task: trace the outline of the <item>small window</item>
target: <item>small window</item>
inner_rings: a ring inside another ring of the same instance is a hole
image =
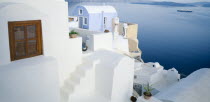
[[[20,59],[27,58],[40,55],[42,54],[42,44],[41,27],[41,21],[39,20],[35,20],[37,21],[24,21],[12,22],[8,22],[9,28],[9,39],[10,45],[11,61],[12,61]]]
[[[84,18],[84,25],[87,25],[88,23],[88,19],[86,18]]]
[[[104,25],[108,24],[107,23],[107,17],[104,17]]]
[[[82,15],[83,14],[83,10],[81,9],[79,9],[79,15]]]
[[[134,75],[134,79],[137,79],[137,75]]]

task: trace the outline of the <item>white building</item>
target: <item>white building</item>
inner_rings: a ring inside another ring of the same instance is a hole
[[[178,83],[180,79],[180,75],[176,69],[174,68],[170,68],[172,69],[165,70],[163,66],[162,66],[157,62],[153,63],[153,62],[144,63],[140,62],[136,62],[135,65],[135,76],[134,83],[139,85],[145,85],[149,83],[155,89],[152,92],[153,95],[157,94],[159,92],[165,91],[166,89],[170,87],[176,83]]]
[[[209,81],[210,75],[210,69],[208,68],[203,68],[196,71],[191,74],[185,78],[181,79],[180,80],[180,75],[177,70],[173,68],[166,70],[163,69],[163,66],[156,62],[154,63],[151,62],[147,63],[143,63],[137,62],[139,63],[135,63],[135,78],[134,83],[142,84],[146,84],[149,83],[155,89],[152,91],[153,97],[148,101],[151,102],[209,102],[210,98],[208,92],[209,94],[210,88],[210,79]],[[138,102],[149,102],[143,98],[144,97],[139,97],[137,101]]]
[[[171,87],[166,90],[161,92],[154,96],[156,97],[164,102],[209,102],[210,98],[209,96],[210,86],[210,69],[208,68],[203,68],[194,72],[185,78],[180,80],[180,82],[175,84]]]
[[[70,40],[68,35],[69,31],[68,16],[68,4],[63,0],[0,0],[0,36],[0,47],[1,51],[0,56],[0,101],[5,102],[71,102],[94,101],[101,100],[116,102],[120,101],[127,102],[132,92],[134,60],[117,52],[112,50],[112,47],[108,48],[101,47],[101,48],[95,47],[100,45],[93,45],[93,47],[98,49],[90,53],[86,54],[82,54],[82,38],[78,37]],[[94,41],[102,37],[98,36],[94,37]],[[112,40],[112,37],[105,37]],[[104,48],[104,50],[99,50],[99,49]],[[90,98],[86,96],[91,95]],[[104,46],[108,46],[105,43]],[[86,97],[86,100],[82,100]]]
[[[72,14],[74,15],[72,16],[77,16],[79,21],[79,28],[86,29],[88,29],[92,31],[98,31],[105,32],[103,31],[108,30],[112,32],[113,30],[112,24],[112,20],[116,17],[118,17],[118,15],[116,9],[112,6],[107,6],[109,5],[103,6],[105,5],[98,6],[82,5],[80,5],[75,8]]]

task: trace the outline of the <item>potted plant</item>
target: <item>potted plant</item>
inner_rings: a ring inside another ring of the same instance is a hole
[[[78,34],[78,32],[76,32],[73,30],[70,32],[69,33],[70,38],[76,38]]]
[[[131,96],[130,99],[132,102],[136,102],[137,100],[137,98],[133,96]]]
[[[152,93],[150,92],[154,89],[149,85],[149,82],[148,84],[144,86],[145,92],[143,94],[145,99],[148,100],[152,97]]]
[[[106,29],[104,32],[105,33],[109,33],[110,31]]]

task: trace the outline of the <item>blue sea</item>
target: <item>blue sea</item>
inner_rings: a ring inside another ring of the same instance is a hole
[[[183,7],[154,5],[140,4],[126,4],[116,3],[114,4],[109,4],[114,6],[117,10],[120,20],[121,21],[126,22],[137,23],[139,27],[138,28],[138,33],[139,47],[142,51],[142,59],[146,62],[158,62],[162,65],[167,69],[174,67],[178,70],[181,74],[188,75],[194,71],[203,68],[210,68],[210,7]],[[182,12],[176,12],[180,9],[192,10],[192,13]]]
[[[210,68],[210,8],[206,7],[174,7],[154,5],[136,4],[115,4],[119,16],[121,21],[136,23],[139,25],[138,29],[138,33],[139,47],[142,51],[142,59],[146,62],[158,62],[162,65],[167,69],[174,67],[178,70],[181,74],[188,75],[194,71],[203,68]],[[192,13],[182,12],[177,12],[178,9],[183,9],[192,10]]]

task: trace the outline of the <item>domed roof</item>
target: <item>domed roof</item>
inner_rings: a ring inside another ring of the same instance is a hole
[[[88,12],[89,13],[99,13],[103,12],[108,13],[117,13],[116,9],[112,6],[107,6],[109,5],[105,6],[92,6],[86,5],[82,5],[82,7],[84,7]]]

